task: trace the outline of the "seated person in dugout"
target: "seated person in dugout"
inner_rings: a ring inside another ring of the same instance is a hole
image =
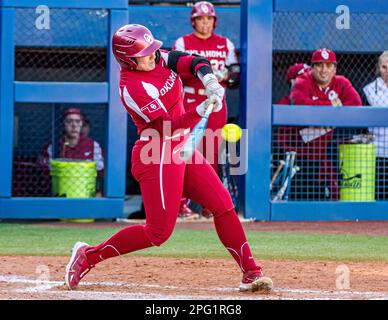
[[[376,200],[384,200],[388,199],[388,127],[371,127],[368,131],[374,135],[373,143],[376,145]],[[378,58],[377,69],[378,78],[364,87],[363,91],[370,106],[388,107],[388,51],[384,51]]]
[[[91,160],[96,163],[97,175],[97,196],[102,196],[102,188],[103,186],[102,179],[104,175],[104,164],[103,151],[99,143],[88,137],[84,134],[82,134],[82,130],[84,122],[84,116],[78,108],[69,108],[64,110],[62,117],[63,132],[59,139],[59,158],[83,160]],[[50,160],[56,158],[54,153],[52,141],[50,141],[43,147],[37,162],[42,168],[46,182],[50,184]]]
[[[308,70],[296,78],[295,84],[292,89],[290,96],[290,101],[292,105],[330,106],[362,106],[361,98],[348,79],[344,76],[336,75],[337,65],[336,55],[333,51],[323,48],[313,52],[311,60],[311,70]],[[333,137],[333,128],[321,128],[309,127],[301,129],[296,133],[289,134],[289,136],[281,137],[285,151],[296,151],[297,161],[303,161],[299,165],[302,173],[306,164],[311,161],[315,161],[319,163],[318,174],[314,174],[311,185],[307,190],[316,189],[317,185],[322,187],[326,194],[306,195],[309,200],[317,200],[313,197],[320,199],[338,200],[338,188],[337,173],[334,165],[328,152],[328,148],[332,141]],[[310,181],[304,181],[305,184]]]

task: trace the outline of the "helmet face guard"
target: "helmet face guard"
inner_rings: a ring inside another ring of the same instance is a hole
[[[202,1],[197,3],[193,6],[190,19],[192,27],[195,28],[195,19],[198,17],[205,16],[209,16],[214,17],[214,24],[213,28],[216,28],[217,20],[217,18],[213,4],[207,1]]]
[[[130,24],[123,26],[116,31],[112,38],[112,51],[116,59],[121,66],[132,70],[136,69],[137,65],[134,58],[143,57],[148,56],[160,49],[163,43],[160,41],[155,39],[149,29],[141,25],[135,24]]]

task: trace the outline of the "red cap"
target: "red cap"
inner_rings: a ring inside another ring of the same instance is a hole
[[[323,49],[319,49],[317,50],[312,54],[311,63],[312,64],[319,62],[330,62],[337,63],[336,56],[334,52],[328,49],[324,48]]]
[[[68,108],[63,111],[62,116],[63,119],[67,117],[67,116],[71,114],[75,114],[80,115],[81,118],[83,118],[83,116],[80,110],[81,109],[75,108]]]
[[[292,66],[288,68],[287,73],[287,80],[290,81],[297,78],[297,77],[301,75],[305,72],[309,70],[310,70],[310,66],[306,64],[301,63],[297,63]]]

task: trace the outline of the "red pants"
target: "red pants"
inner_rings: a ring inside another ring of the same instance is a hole
[[[139,182],[147,219],[146,232],[148,237],[154,245],[159,245],[168,239],[174,228],[178,213],[182,195],[202,205],[210,210],[215,215],[224,213],[234,208],[231,198],[228,192],[222,184],[216,173],[200,153],[197,149],[193,157],[199,164],[176,164],[167,157],[167,153],[172,154],[170,149],[179,148],[179,142],[166,142],[163,151],[163,144],[160,151],[160,157],[164,156],[163,163],[151,164],[144,165],[141,159],[140,152],[142,146],[149,142],[138,141],[135,145],[132,155],[132,172],[135,179]]]
[[[223,102],[223,108],[219,112],[215,112],[211,114],[208,121],[207,128],[212,130],[217,133],[215,137],[214,141],[210,141],[205,136],[202,140],[202,146],[199,147],[202,152],[204,156],[209,162],[216,172],[218,173],[219,154],[219,150],[222,142],[221,131],[222,127],[227,123],[227,109],[226,100],[224,97]],[[190,110],[196,107],[208,97],[202,95],[198,95],[185,92],[184,97],[184,106],[186,111]],[[211,154],[208,154],[210,150]],[[209,150],[207,153],[207,149]]]
[[[89,248],[86,253],[89,264],[94,265],[108,258],[146,248],[154,245],[159,246],[169,238],[173,231],[177,218],[181,199],[183,195],[210,209],[213,214],[215,227],[220,240],[236,261],[243,272],[258,269],[251,252],[242,226],[233,206],[229,193],[222,184],[216,173],[197,150],[192,157],[197,161],[192,164],[182,162],[178,163],[170,160],[179,159],[179,150],[182,145],[181,141],[164,141],[156,143],[156,149],[149,151],[148,146],[153,145],[147,141],[137,141],[132,152],[132,173],[140,184],[146,215],[146,225],[137,225],[128,227],[118,232],[98,246]],[[157,162],[145,164],[150,159],[153,152],[160,153],[153,158]],[[176,159],[172,156],[177,153]]]

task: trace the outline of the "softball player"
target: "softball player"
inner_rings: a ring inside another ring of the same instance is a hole
[[[183,36],[177,39],[172,49],[199,55],[205,57],[210,61],[213,72],[216,76],[220,84],[225,88],[229,86],[235,86],[239,81],[239,67],[234,44],[227,38],[214,33],[217,23],[217,17],[214,6],[210,2],[202,1],[195,4],[192,9],[190,20],[194,32]],[[221,142],[221,130],[227,121],[227,111],[226,100],[224,97],[223,102],[224,106],[221,111],[210,117],[207,127],[217,134],[211,142],[205,135],[202,142],[202,153],[206,159],[210,162],[215,171],[219,172],[218,164],[219,150]],[[200,79],[185,74],[181,76],[184,86],[184,106],[186,111],[191,110],[206,99],[206,91],[204,86]],[[205,208],[203,212],[204,216],[211,216],[211,212]],[[183,200],[182,207],[188,209]],[[234,71],[231,73],[233,67]]]
[[[205,101],[186,113],[183,107],[182,85],[178,74],[189,73],[200,78],[212,98],[216,100],[215,112],[220,112],[223,106],[222,101],[224,90],[219,84],[206,59],[175,51],[161,51],[162,42],[154,39],[150,31],[145,26],[130,24],[118,29],[111,40],[113,53],[121,67],[120,78],[120,92],[122,102],[138,129],[139,137],[132,151],[132,174],[139,181],[146,214],[146,224],[126,227],[99,245],[93,246],[80,242],[75,243],[66,272],[65,281],[69,289],[76,289],[81,279],[97,264],[106,259],[153,246],[159,246],[169,238],[175,226],[182,194],[210,208],[214,213],[214,222],[217,233],[221,241],[237,262],[243,273],[240,290],[244,291],[271,290],[272,282],[270,278],[263,276],[262,268],[256,265],[241,224],[235,211],[229,194],[212,168],[197,150],[193,157],[202,161],[193,163],[180,161],[179,151],[187,136],[188,129],[194,126],[201,118],[208,105]]]

